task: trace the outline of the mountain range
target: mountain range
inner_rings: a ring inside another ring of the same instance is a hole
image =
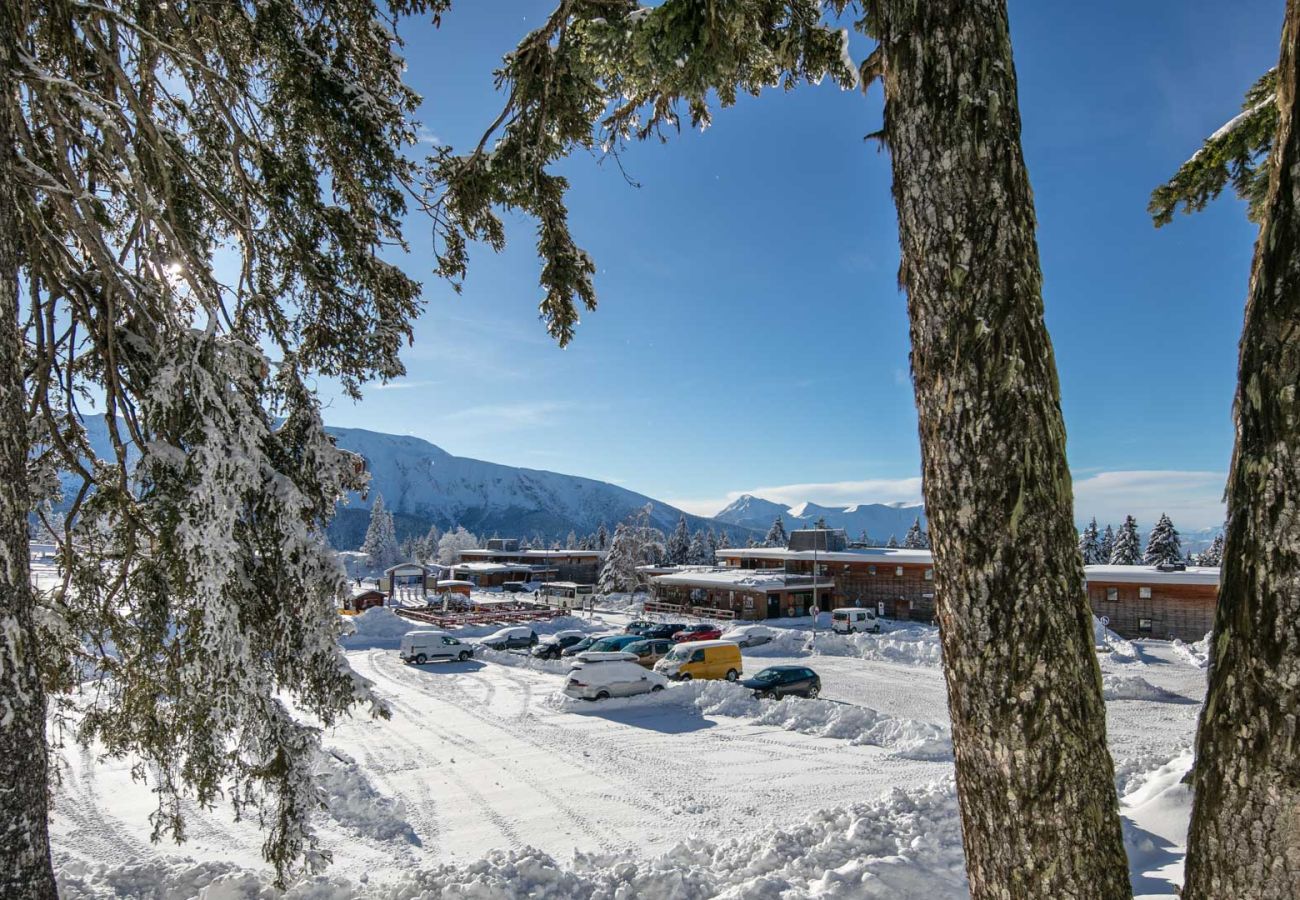
[[[844,529],[851,540],[857,540],[864,531],[873,539],[883,545],[892,534],[901,543],[907,531],[915,520],[919,518],[924,529],[926,521],[923,506],[901,504],[858,504],[846,506],[823,506],[810,501],[791,507],[748,494],[744,494],[715,515],[715,519],[729,524],[751,528],[766,533],[779,515],[787,530],[812,527],[821,519],[828,527]]]

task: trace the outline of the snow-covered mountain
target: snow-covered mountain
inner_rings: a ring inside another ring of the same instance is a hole
[[[539,531],[544,537],[564,537],[571,529],[581,536],[595,531],[602,522],[612,532],[615,525],[649,503],[653,524],[667,532],[675,528],[682,511],[660,501],[606,482],[542,470],[519,468],[454,455],[422,439],[357,429],[329,427],[340,447],[364,456],[371,481],[368,501],[354,495],[340,509],[330,533],[335,545],[344,548],[358,546],[368,522],[368,509],[376,495],[382,494],[386,506],[394,512],[400,534],[426,530],[431,523],[443,529],[459,524],[480,535],[530,536]],[[748,539],[749,531],[742,527],[687,514],[691,529],[728,527],[733,538]]]
[[[915,519],[920,518],[924,528],[925,522],[924,506],[900,504],[859,504],[840,507],[824,506],[810,502],[791,507],[751,495],[745,494],[714,516],[719,521],[767,532],[777,515],[782,517],[786,529],[811,527],[820,519],[824,519],[828,527],[845,529],[851,539],[856,540],[864,529],[871,538],[884,543],[892,533],[900,542]]]

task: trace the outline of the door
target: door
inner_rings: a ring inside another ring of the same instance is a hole
[[[780,600],[779,595],[773,594],[769,594],[767,598],[767,609],[766,614],[767,618],[777,618],[781,617]]]

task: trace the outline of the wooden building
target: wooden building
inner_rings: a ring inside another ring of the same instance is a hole
[[[386,602],[386,593],[373,589],[365,589],[356,593],[346,601],[346,605],[342,611],[347,614],[358,614],[372,607],[383,607]]]
[[[517,541],[505,539],[494,539],[489,541],[489,548],[460,551],[462,563],[489,563],[540,566],[555,569],[555,579],[581,583],[595,583],[606,555],[605,551],[589,550],[519,550]]]
[[[480,588],[488,588],[499,587],[508,582],[543,582],[555,579],[557,575],[556,568],[540,565],[531,565],[519,563],[463,562],[450,568],[453,580],[467,581]]]
[[[828,609],[835,586],[830,578],[814,578],[810,575],[789,575],[771,570],[741,569],[730,567],[688,567],[651,577],[650,582],[656,601],[686,608],[701,616],[756,620],[807,615],[812,607],[815,587],[818,608]]]
[[[1123,637],[1199,640],[1212,629],[1218,591],[1220,571],[1217,567],[1169,567],[1093,565],[1085,567],[1088,595],[1094,614],[1108,618],[1108,627]]]

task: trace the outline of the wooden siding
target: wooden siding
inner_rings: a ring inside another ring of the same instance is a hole
[[[1124,638],[1176,638],[1186,641],[1199,641],[1212,628],[1218,590],[1217,586],[1202,584],[1153,584],[1147,585],[1088,581],[1088,596],[1095,616],[1108,616],[1110,628]],[[1150,597],[1141,597],[1141,588],[1150,588]],[[1144,628],[1144,620],[1149,620],[1149,628]]]

